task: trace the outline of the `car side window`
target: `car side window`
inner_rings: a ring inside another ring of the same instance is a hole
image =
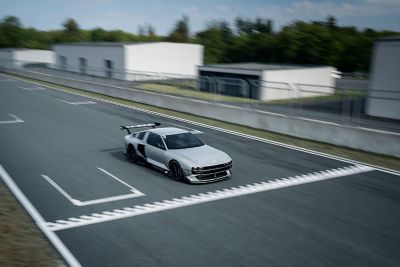
[[[150,132],[148,138],[147,137],[147,142],[148,144],[164,150],[165,150],[165,147],[162,140],[160,136],[156,134]]]
[[[139,140],[143,140],[144,136],[145,136],[146,132],[141,132],[137,134],[137,137]]]

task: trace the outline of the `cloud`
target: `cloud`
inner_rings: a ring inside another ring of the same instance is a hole
[[[220,5],[216,7],[217,10],[221,12],[228,12],[232,11],[232,8],[230,6],[224,5]]]
[[[299,17],[311,16],[315,17],[316,14],[320,14],[325,15],[330,14],[339,17],[345,17],[352,16],[356,17],[363,16],[371,16],[400,13],[400,1],[396,0],[365,0],[355,3],[349,3],[347,2],[339,3],[332,1],[314,2],[316,1],[299,1],[293,2],[287,7],[277,5],[261,6],[256,9],[258,16],[262,14],[267,15],[271,14],[279,17],[291,14],[294,14]]]
[[[276,4],[272,5],[265,5],[257,7],[255,11],[256,16],[259,16],[272,19],[279,25],[285,24],[293,20],[313,20],[324,19],[327,15],[332,15],[339,19],[346,18],[350,18],[371,17],[398,14],[400,15],[400,0],[363,0],[347,2],[329,1],[310,1],[304,0],[302,1],[294,1],[285,6]]]

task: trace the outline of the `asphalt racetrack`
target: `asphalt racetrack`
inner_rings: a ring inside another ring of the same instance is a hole
[[[42,226],[57,237],[76,261],[76,265],[89,266],[347,266],[398,266],[400,262],[400,177],[398,173],[384,171],[364,165],[322,156],[173,119],[57,91],[0,75],[0,163],[13,181],[43,218]],[[119,125],[155,122],[161,122],[163,126],[170,126],[194,129],[203,132],[197,136],[204,142],[229,154],[233,160],[232,179],[210,184],[194,185],[174,181],[161,172],[142,165],[128,162],[124,155],[123,137],[126,132],[119,130]]]

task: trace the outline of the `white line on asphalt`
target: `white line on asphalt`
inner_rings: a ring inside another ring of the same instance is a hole
[[[180,127],[181,128],[187,129],[187,130],[192,132],[194,134],[199,134],[204,133],[196,129],[194,129],[189,127],[174,123],[170,122],[167,123],[169,124]]]
[[[389,131],[376,129],[366,127],[356,126],[358,128],[364,130],[366,130],[374,132],[389,134],[393,134],[394,133]],[[400,133],[395,133],[398,135],[400,135]]]
[[[15,82],[17,81],[10,78],[5,78],[7,79],[0,79],[0,82]]]
[[[308,121],[316,122],[324,124],[339,126],[340,126],[340,124],[333,122],[328,121],[324,121],[316,119],[314,119],[303,117],[297,117],[297,118]]]
[[[106,100],[96,97],[74,92],[65,91],[55,87],[49,86],[45,86],[55,90],[70,94],[77,95],[102,102],[111,104],[153,115],[166,118],[191,124],[221,132],[246,138],[278,146],[297,151],[335,160],[352,164],[360,164],[372,167],[382,172],[400,176],[400,172],[398,171],[383,167],[354,160],[349,159],[329,154],[287,144],[275,141],[246,134],[217,127],[206,124],[193,121],[173,116],[128,105],[115,102],[114,101]],[[12,78],[21,81],[28,83],[39,85],[41,84],[34,82],[18,78]],[[399,133],[391,132],[389,133],[397,135]],[[10,77],[8,76],[3,74],[3,76]]]
[[[288,117],[287,115],[273,112],[271,112],[263,110],[258,110],[244,107],[240,107],[227,104],[219,103],[216,104],[219,106],[227,107],[235,109],[250,111],[253,111],[259,113],[267,114],[272,115],[283,117]]]
[[[78,205],[80,201],[72,197],[64,190],[55,182],[48,176],[46,175],[40,175],[49,183],[58,191],[66,198],[72,203],[75,205]]]
[[[139,195],[143,196],[146,194],[144,194],[135,188],[123,181],[109,172],[101,168],[97,167],[97,169],[98,169],[109,176],[123,184],[129,188],[130,188],[130,191]]]
[[[0,124],[9,124],[16,123],[20,123],[24,122],[24,121],[15,115],[11,114],[7,114],[15,120],[4,121],[0,121]]]
[[[96,169],[98,169],[109,176],[128,187],[132,193],[114,196],[85,201],[82,201],[72,197],[71,195],[64,190],[55,182],[48,176],[46,175],[40,175],[59,192],[74,205],[79,206],[85,206],[103,203],[116,201],[125,199],[138,197],[145,196],[145,194],[130,185],[103,169],[99,168]]]
[[[35,91],[46,90],[45,88],[41,87],[30,87],[32,88],[26,87],[18,87],[21,89],[28,91]]]
[[[73,102],[70,102],[59,99],[56,100],[58,100],[65,103],[73,105],[83,105],[92,104],[96,104],[96,102],[90,101]]]
[[[43,218],[28,199],[19,188],[8,174],[4,168],[0,164],[0,176],[7,186],[29,214],[35,222],[39,228],[44,234],[61,255],[69,266],[73,267],[77,267],[82,266],[77,260],[58,237],[54,232],[49,230],[46,226],[47,224]]]
[[[176,198],[169,200],[160,201],[109,211],[105,211],[100,214],[83,215],[78,218],[67,219],[59,221],[47,223],[47,227],[54,231],[63,230],[87,225],[94,224],[152,213],[208,202],[266,191],[309,183],[367,172],[376,170],[368,166],[360,165],[352,165],[347,167],[327,170],[280,179],[270,180],[266,180],[261,182],[214,191]]]

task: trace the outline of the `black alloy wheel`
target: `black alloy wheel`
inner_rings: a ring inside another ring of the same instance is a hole
[[[131,145],[130,144],[127,148],[127,156],[129,160],[130,161],[134,163],[135,163],[139,160],[139,156],[137,154],[135,148]]]
[[[183,180],[184,176],[183,170],[182,169],[178,162],[174,161],[170,163],[170,176],[173,180],[178,181],[179,181]]]

